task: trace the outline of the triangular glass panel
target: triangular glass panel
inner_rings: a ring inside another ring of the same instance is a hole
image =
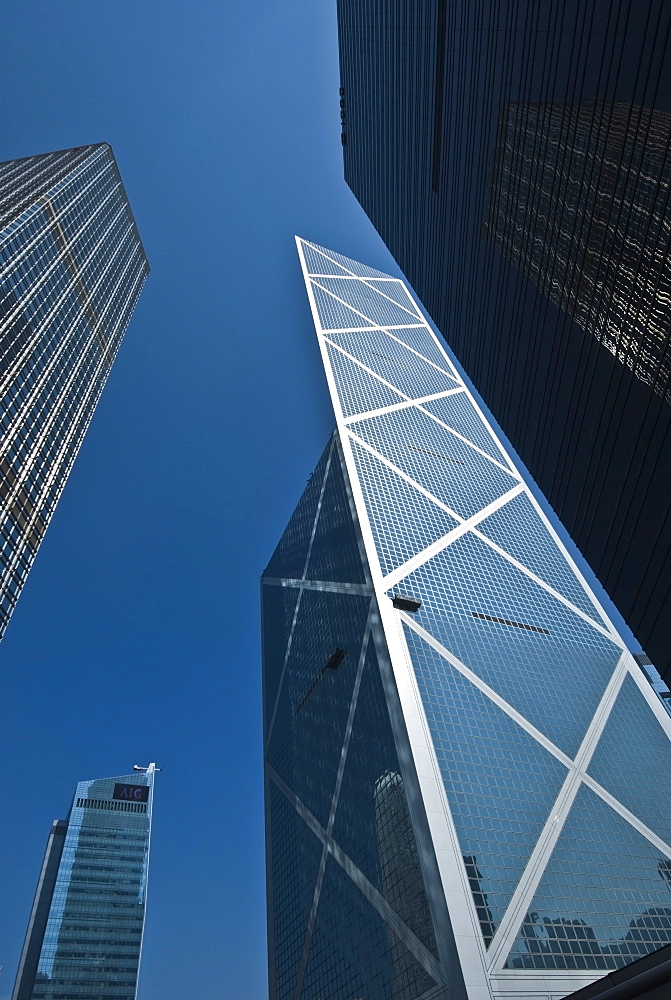
[[[340,264],[341,266],[355,275],[362,277],[390,277],[383,272],[374,269],[326,248],[320,246],[316,244],[307,244],[304,240],[300,240],[303,246],[311,246],[320,251],[332,260]]]
[[[406,401],[404,396],[387,386],[326,341],[326,345],[333,375],[344,416],[352,416],[397,403]]]
[[[560,835],[506,964],[509,969],[603,970],[618,968],[654,951],[671,942],[671,862],[633,827],[586,786],[582,785]]]
[[[601,617],[528,497],[520,494],[480,523],[476,529],[490,539],[572,603],[601,624]]]
[[[399,305],[380,293],[379,289],[357,279],[337,278],[314,279],[320,286],[365,316],[373,324],[384,327],[397,325],[402,326],[417,320],[415,311]]]
[[[632,677],[627,674],[588,768],[590,775],[669,845],[671,844],[671,741],[654,714]]]
[[[488,946],[515,890],[568,772],[566,768],[413,631],[404,625],[406,638],[458,837],[485,942]]]
[[[378,912],[333,858],[328,858],[301,996],[305,998],[365,998],[369,1000],[415,1000],[435,985],[435,981],[397,937]]]
[[[409,408],[355,422],[350,429],[391,462],[463,518],[468,518],[515,486],[516,480],[461,441],[446,429],[416,408]]]
[[[415,351],[453,377],[455,381],[461,382],[449,360],[441,351],[437,345],[429,329],[425,326],[418,328],[395,329],[388,335],[401,341],[414,351]]]
[[[300,579],[303,577],[324,477],[333,445],[332,438],[323,453],[288,523],[263,575],[267,578]]]
[[[454,430],[483,451],[501,463],[506,464],[506,460],[476,410],[472,402],[465,392],[421,404],[422,408],[431,413]]]
[[[359,445],[352,440],[352,449],[382,573],[386,575],[456,527],[457,521]]]
[[[268,841],[271,852],[269,860],[270,888],[272,892],[274,927],[273,939],[276,994],[278,1000],[292,1000],[300,966],[323,848],[321,843],[275,785],[270,781],[268,799],[270,835]]]
[[[323,253],[304,241],[301,241],[302,250],[304,255],[307,270],[309,275],[348,275],[350,271],[335,261],[332,256]]]
[[[370,641],[360,687],[333,830],[333,838],[428,949],[437,956],[436,941],[405,790],[374,645]]]
[[[423,601],[413,619],[568,755],[574,757],[623,651],[472,534],[463,535],[400,582],[399,589]],[[580,691],[580,698],[566,697],[572,691]]]
[[[417,317],[417,321],[424,322],[424,318],[418,312],[417,308],[410,295],[405,285],[401,279],[393,280],[372,278],[367,282],[385,296],[392,299],[398,304],[409,310]],[[412,322],[416,322],[413,318]]]
[[[267,753],[267,760],[283,780],[325,827],[328,821],[363,637],[370,607],[369,597],[304,589],[302,593]]]
[[[375,328],[368,320],[339,301],[316,284],[310,279],[321,326],[324,331],[335,329],[348,329]]]
[[[340,450],[335,447],[322,500],[306,574],[308,579],[315,580],[361,584],[366,583],[366,574],[362,561],[348,487],[343,472]]]
[[[411,398],[417,398],[455,388],[454,380],[417,356],[382,331],[333,334],[329,339],[351,354],[390,383],[402,393]]]

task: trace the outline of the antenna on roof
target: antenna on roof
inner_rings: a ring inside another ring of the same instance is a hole
[[[148,774],[152,774],[163,769],[157,767],[155,763],[151,762],[148,766],[140,766],[136,764],[132,766],[135,771],[143,772]]]

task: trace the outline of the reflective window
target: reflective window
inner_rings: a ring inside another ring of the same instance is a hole
[[[270,563],[263,587],[265,721],[269,827],[267,857],[271,919],[271,968],[278,999],[363,996],[385,1000],[413,1000],[442,980],[433,922],[371,627],[377,616],[358,544],[338,441],[311,480]],[[307,570],[282,587],[285,569],[296,572],[298,552],[307,562]],[[321,500],[314,502],[317,481]]]
[[[671,772],[671,742],[652,712],[632,677],[627,675],[588,768],[590,774],[662,839],[671,845],[671,783],[668,779]]]
[[[371,1000],[414,1000],[436,983],[332,858],[328,859],[308,961],[302,995],[306,998],[330,997],[339,1000],[365,996]]]
[[[333,835],[336,841],[426,946],[435,954],[436,944],[402,776],[374,647],[371,642],[361,682],[334,824]]]
[[[401,589],[423,600],[415,620],[571,757],[576,753],[622,651],[476,537],[464,535],[403,580]],[[517,624],[534,626],[535,631],[474,616],[474,612]],[[569,691],[580,691],[580,698],[566,697]]]
[[[359,421],[351,425],[351,431],[463,518],[467,518],[514,487],[516,480],[466,444],[446,428],[415,408],[411,408]]]
[[[353,441],[352,447],[382,573],[387,574],[456,527],[459,522],[413,487],[368,451]]]
[[[274,958],[273,969],[277,1000],[289,1000],[293,996],[304,948],[309,919],[314,899],[319,867],[323,852],[323,845],[299,816],[294,808],[272,782],[268,782],[268,800],[270,839],[269,865],[272,883],[273,933],[271,944]]]
[[[671,942],[671,862],[587,787],[582,785],[529,909],[528,914],[506,964],[507,968],[550,969],[604,969],[622,966]]]
[[[522,874],[568,772],[566,768],[409,628],[404,626],[405,632],[434,745],[485,941],[489,944]]]

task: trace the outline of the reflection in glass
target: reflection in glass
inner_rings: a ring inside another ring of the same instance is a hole
[[[361,881],[382,897],[409,934],[417,938],[416,947],[437,962],[436,939],[373,637],[368,630],[372,591],[358,545],[339,441],[330,441],[271,560],[263,580],[265,733],[268,774],[266,807],[268,819],[267,865],[272,927],[270,957],[274,1000],[342,995],[382,1000],[413,1000],[437,984],[399,936],[397,930],[362,892]],[[320,825],[324,836],[355,866],[359,882],[333,860],[296,806],[296,798]]]
[[[542,878],[507,963],[508,968],[551,969],[605,969],[619,967],[671,942],[671,863],[648,841],[587,787],[582,786]]]

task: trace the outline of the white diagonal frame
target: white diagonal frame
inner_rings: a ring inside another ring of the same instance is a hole
[[[366,659],[371,629],[371,607],[366,623],[348,714],[337,774],[333,793],[317,878],[305,936],[304,945],[294,991],[294,1000],[299,1000],[301,993],[318,909],[329,850],[329,840],[332,835],[340,792],[358,698],[363,670]]]
[[[615,630],[605,628],[543,580],[499,545],[477,530],[477,524],[481,519],[477,511],[473,516],[477,520],[471,529],[474,535],[527,576],[585,622],[594,628],[617,646],[624,649],[624,643]],[[462,525],[466,520],[436,497],[362,438],[348,427],[348,435],[380,462],[438,507]],[[493,501],[491,506],[496,505],[489,513],[523,493],[527,498],[530,494],[524,483]],[[412,556],[413,570],[427,560],[423,556],[425,549]],[[382,579],[385,590],[389,590],[395,584],[394,580],[397,570]],[[447,540],[446,545],[460,537],[461,533],[451,538],[451,532],[442,537]],[[407,570],[402,576],[406,576],[411,570]]]
[[[459,845],[429,732],[425,712],[414,677],[413,668],[402,633],[398,629],[404,613],[394,610],[385,594],[386,582],[382,574],[351,444],[352,440],[460,524],[465,521],[347,428],[340,404],[338,386],[330,366],[324,343],[325,338],[302,250],[301,241],[297,239],[298,250],[341,440],[345,462],[389,650],[391,662],[409,735],[412,755],[427,809],[427,814],[468,990],[479,997],[490,996],[492,987],[483,972],[487,966],[487,958],[472,897],[459,851]],[[609,639],[624,653],[624,643],[528,487],[524,483],[522,488],[554,543],[603,624],[596,622],[498,546],[473,528],[473,533]],[[671,848],[635,816],[540,733],[490,689],[484,692],[543,746],[566,765],[576,787],[582,782],[592,789],[630,824],[668,857]],[[607,707],[604,702],[590,724],[593,748],[604,725],[618,685],[628,670],[666,732],[671,736],[671,721],[660,704],[653,704],[654,692],[646,690],[639,669],[629,654],[625,652],[611,678]],[[486,418],[451,363],[435,334],[425,321],[421,326],[470,400],[476,415],[492,436]],[[442,647],[438,651],[483,691],[483,683]],[[521,973],[514,985],[519,992],[531,990],[533,977]],[[562,983],[590,979],[583,971],[562,976]],[[493,437],[502,455],[517,477],[522,478],[503,446]],[[388,327],[372,323],[364,329],[378,329],[393,337]],[[378,292],[376,287],[352,272],[351,277]],[[446,840],[441,822],[449,828],[452,847]],[[567,804],[573,791],[565,790],[563,802]],[[406,615],[408,625],[418,631],[416,624]],[[403,408],[418,403],[414,400],[396,407]],[[425,632],[422,637],[436,644]],[[370,411],[358,417],[365,420]],[[455,883],[456,870],[461,873]],[[399,340],[405,349],[413,350]]]

